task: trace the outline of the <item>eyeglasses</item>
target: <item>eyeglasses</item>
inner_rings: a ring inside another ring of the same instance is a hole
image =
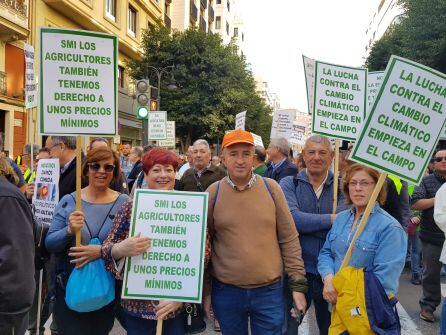
[[[102,165],[98,163],[88,163],[88,166],[90,170],[94,172],[98,172],[102,166],[105,172],[110,173],[114,171],[115,167],[116,166],[112,164],[108,164]]]
[[[51,152],[55,147],[60,146],[60,143],[56,143],[58,144],[55,144],[49,148],[47,148],[48,152]]]
[[[446,161],[446,157],[435,157],[435,162],[439,162]]]
[[[350,187],[355,188],[359,185],[361,188],[365,188],[370,187],[370,186],[375,184],[375,182],[363,181],[351,181],[353,182],[349,182],[348,185]]]

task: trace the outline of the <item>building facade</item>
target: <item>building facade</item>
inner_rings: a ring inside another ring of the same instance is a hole
[[[215,0],[173,0],[171,7],[171,25],[172,29],[182,31],[186,30],[190,27],[198,27],[206,32],[211,32],[214,30],[215,12],[213,2]]]
[[[370,51],[375,41],[379,40],[392,25],[399,23],[401,17],[404,13],[403,8],[398,4],[398,0],[379,0],[375,11],[369,23],[365,32],[366,36],[366,42],[363,59],[366,59],[370,53]]]
[[[42,144],[42,137],[37,134],[37,108],[25,110],[24,105],[24,70],[25,72],[23,45],[27,43],[33,46],[35,50],[35,66],[36,82],[38,83],[38,51],[39,40],[38,31],[39,27],[59,27],[95,31],[117,35],[119,39],[118,68],[118,88],[119,132],[121,141],[140,145],[142,131],[141,122],[136,118],[134,110],[134,84],[127,73],[126,65],[129,60],[142,58],[142,50],[140,46],[143,31],[150,25],[155,25],[162,22],[170,26],[170,0],[18,0],[0,0],[0,135],[5,138],[5,150],[12,158],[21,153],[23,145],[27,142]]]

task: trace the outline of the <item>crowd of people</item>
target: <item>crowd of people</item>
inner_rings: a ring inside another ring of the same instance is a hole
[[[119,155],[104,138],[93,138],[82,160],[82,211],[76,210],[76,137],[48,136],[44,147],[26,145],[15,161],[0,155],[0,319],[0,334],[43,334],[48,320],[52,314],[51,334],[109,334],[116,319],[129,334],[155,334],[158,319],[163,319],[163,334],[176,335],[201,332],[206,328],[205,317],[213,321],[214,329],[228,335],[257,334],[297,334],[299,325],[310,306],[314,305],[319,334],[342,333],[349,329],[340,311],[349,293],[338,279],[343,276],[348,280],[361,275],[374,285],[382,299],[371,303],[374,309],[393,307],[397,300],[399,279],[405,265],[410,264],[412,285],[421,285],[420,318],[427,322],[435,322],[434,312],[441,302],[440,276],[446,259],[445,239],[446,225],[446,150],[437,150],[420,186],[413,186],[390,174],[379,193],[364,229],[354,242],[354,237],[380,176],[377,170],[349,161],[350,145],[340,150],[339,177],[333,174],[334,152],[329,138],[315,135],[309,137],[299,153],[293,156],[286,138],[273,138],[267,149],[255,145],[252,134],[241,129],[226,133],[221,146],[222,152],[214,156],[207,141],[199,138],[188,148],[185,156],[154,145],[141,147],[123,144]],[[169,301],[120,299],[125,257],[140,255],[151,248],[151,236],[129,235],[134,192],[139,188],[209,193],[203,300],[201,305]],[[36,269],[35,252],[35,220],[32,209],[37,162],[46,158],[58,159],[60,165],[59,200],[44,242],[48,256],[44,264]],[[100,259],[106,271],[112,276],[116,290],[115,299],[92,311],[80,312],[70,308],[66,298],[67,284],[72,272]],[[391,320],[370,321],[370,329],[398,329],[398,315]],[[446,302],[441,313],[440,334],[446,335]],[[39,304],[39,271],[41,267],[44,274],[42,296]],[[347,259],[347,269],[343,264],[352,240],[355,246]],[[81,246],[75,246],[76,231],[81,231]]]

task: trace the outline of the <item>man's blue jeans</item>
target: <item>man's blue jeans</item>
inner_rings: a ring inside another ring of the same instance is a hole
[[[273,284],[257,288],[250,289],[246,289],[222,283],[214,279],[212,286],[212,305],[216,318],[220,323],[222,334],[227,335],[248,335],[248,318],[250,319],[251,335],[281,335],[282,325],[284,321],[284,303],[281,280]]]
[[[412,276],[415,276],[421,279],[422,272],[421,269],[421,251],[422,247],[421,245],[421,241],[419,238],[419,233],[418,231],[413,235],[409,235],[408,238],[410,247],[411,263],[411,268]]]

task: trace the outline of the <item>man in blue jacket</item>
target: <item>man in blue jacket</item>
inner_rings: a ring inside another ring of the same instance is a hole
[[[296,176],[285,177],[280,183],[286,198],[299,235],[308,283],[307,306],[314,302],[317,323],[321,334],[328,334],[328,329],[330,325],[330,314],[327,303],[322,297],[323,283],[317,269],[318,255],[324,244],[327,234],[331,228],[335,216],[333,212],[333,173],[329,171],[334,155],[329,138],[315,135],[307,139],[302,152],[306,167]],[[287,326],[287,334],[296,334],[296,323],[289,319]],[[342,204],[342,194],[338,192],[338,204]]]
[[[290,147],[287,139],[283,138],[272,138],[269,145],[268,149],[266,151],[268,155],[269,160],[271,163],[268,167],[264,174],[264,178],[265,177],[273,179],[279,183],[281,179],[287,176],[292,176],[296,175],[298,171],[296,166],[288,159],[288,155],[290,151]]]

